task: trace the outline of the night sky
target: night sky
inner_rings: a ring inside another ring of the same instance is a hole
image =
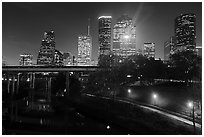
[[[163,58],[164,54],[163,52],[164,48],[163,47],[164,43],[169,37],[174,35],[174,19],[182,13],[195,13],[197,21],[196,31],[197,41],[196,39],[197,46],[201,46],[202,42],[202,2],[188,3],[180,3],[176,2],[166,3],[167,2],[161,3],[156,2],[152,3],[142,3],[136,2],[132,3],[118,2],[108,3],[110,2],[98,3],[100,2],[94,3],[88,2],[84,3],[80,2],[75,3],[67,2],[54,2],[50,3],[46,2],[42,3],[23,3],[19,2],[15,3],[7,2],[2,2],[2,55],[9,65],[18,65],[19,55],[23,53],[28,53],[33,54],[34,64],[36,61],[44,31],[52,29],[55,31],[56,41],[56,49],[65,52],[70,52],[77,57],[77,45],[78,35],[87,34],[88,17],[91,19],[90,26],[91,24],[91,35],[93,39],[92,51],[93,59],[97,60],[98,54],[98,17],[102,15],[111,15],[113,24],[115,24],[117,18],[119,18],[122,14],[126,14],[133,19],[136,25],[137,43],[137,48],[142,48],[144,42],[154,42],[156,47],[156,58]]]

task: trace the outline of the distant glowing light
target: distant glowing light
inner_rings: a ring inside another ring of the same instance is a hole
[[[46,100],[44,99],[38,99],[39,102],[46,102]]]
[[[124,37],[125,39],[129,39],[130,38],[129,35],[125,35]]]
[[[127,75],[128,78],[133,77],[131,75]]]
[[[98,17],[98,19],[105,18],[112,18],[112,16],[102,16]]]
[[[31,80],[28,78],[27,81],[28,82]]]

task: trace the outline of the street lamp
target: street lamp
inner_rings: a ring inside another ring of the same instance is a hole
[[[131,89],[128,89],[128,93],[131,93]]]
[[[190,100],[187,104],[187,105],[191,110],[193,107],[193,102],[191,101]]]
[[[110,129],[110,126],[109,125],[105,128]]]
[[[153,93],[152,96],[153,100],[153,104],[156,105],[156,103],[158,96],[156,93]]]
[[[194,133],[196,133],[195,125],[195,121],[194,108],[194,102],[193,101],[189,101],[187,104],[187,105],[190,109],[190,116],[191,114],[191,109],[192,111],[192,115],[193,121]]]
[[[155,94],[152,95],[153,99],[157,99],[157,94],[153,93]]]

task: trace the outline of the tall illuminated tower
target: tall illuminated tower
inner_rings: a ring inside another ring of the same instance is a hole
[[[40,65],[54,65],[54,61],[55,49],[55,35],[53,30],[45,32],[44,33],[44,39],[42,40],[40,49],[37,59],[37,64]]]
[[[90,26],[88,23],[88,30],[87,35],[80,35],[78,38],[78,57],[77,62],[79,66],[88,65],[92,64],[91,63],[91,59],[92,47],[92,39],[90,33]]]
[[[106,55],[110,54],[111,50],[111,23],[112,17],[110,16],[101,16],[98,18],[99,28],[99,34],[98,38],[99,44],[99,56],[102,55]]]
[[[187,13],[189,14],[182,14],[175,19],[175,28],[176,44],[176,49],[177,51],[188,50],[195,50],[196,44],[196,18],[195,14],[191,13]]]
[[[124,58],[128,57],[128,56],[136,54],[136,26],[135,28],[133,21],[132,23],[132,18],[131,18],[126,15],[123,15],[119,18],[118,18],[116,23],[113,28],[113,53],[116,55],[122,56]]]

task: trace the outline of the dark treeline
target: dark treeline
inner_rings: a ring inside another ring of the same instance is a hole
[[[178,52],[170,56],[170,60],[166,62],[160,60],[156,60],[153,58],[148,58],[142,55],[133,55],[123,60],[120,56],[112,55],[114,54],[100,56],[99,61],[99,68],[104,68],[99,71],[95,72],[90,75],[87,85],[87,91],[92,92],[105,92],[102,94],[106,94],[108,90],[111,91],[107,94],[112,94],[113,90],[116,90],[121,87],[120,85],[128,84],[132,83],[136,81],[143,81],[143,83],[149,83],[151,86],[154,82],[154,79],[164,79],[168,80],[172,79],[177,80],[182,80],[186,82],[186,85],[189,85],[189,81],[193,80],[194,81],[201,81],[201,71],[202,67],[201,62],[201,57],[197,55],[194,51],[187,50],[187,51]]]

